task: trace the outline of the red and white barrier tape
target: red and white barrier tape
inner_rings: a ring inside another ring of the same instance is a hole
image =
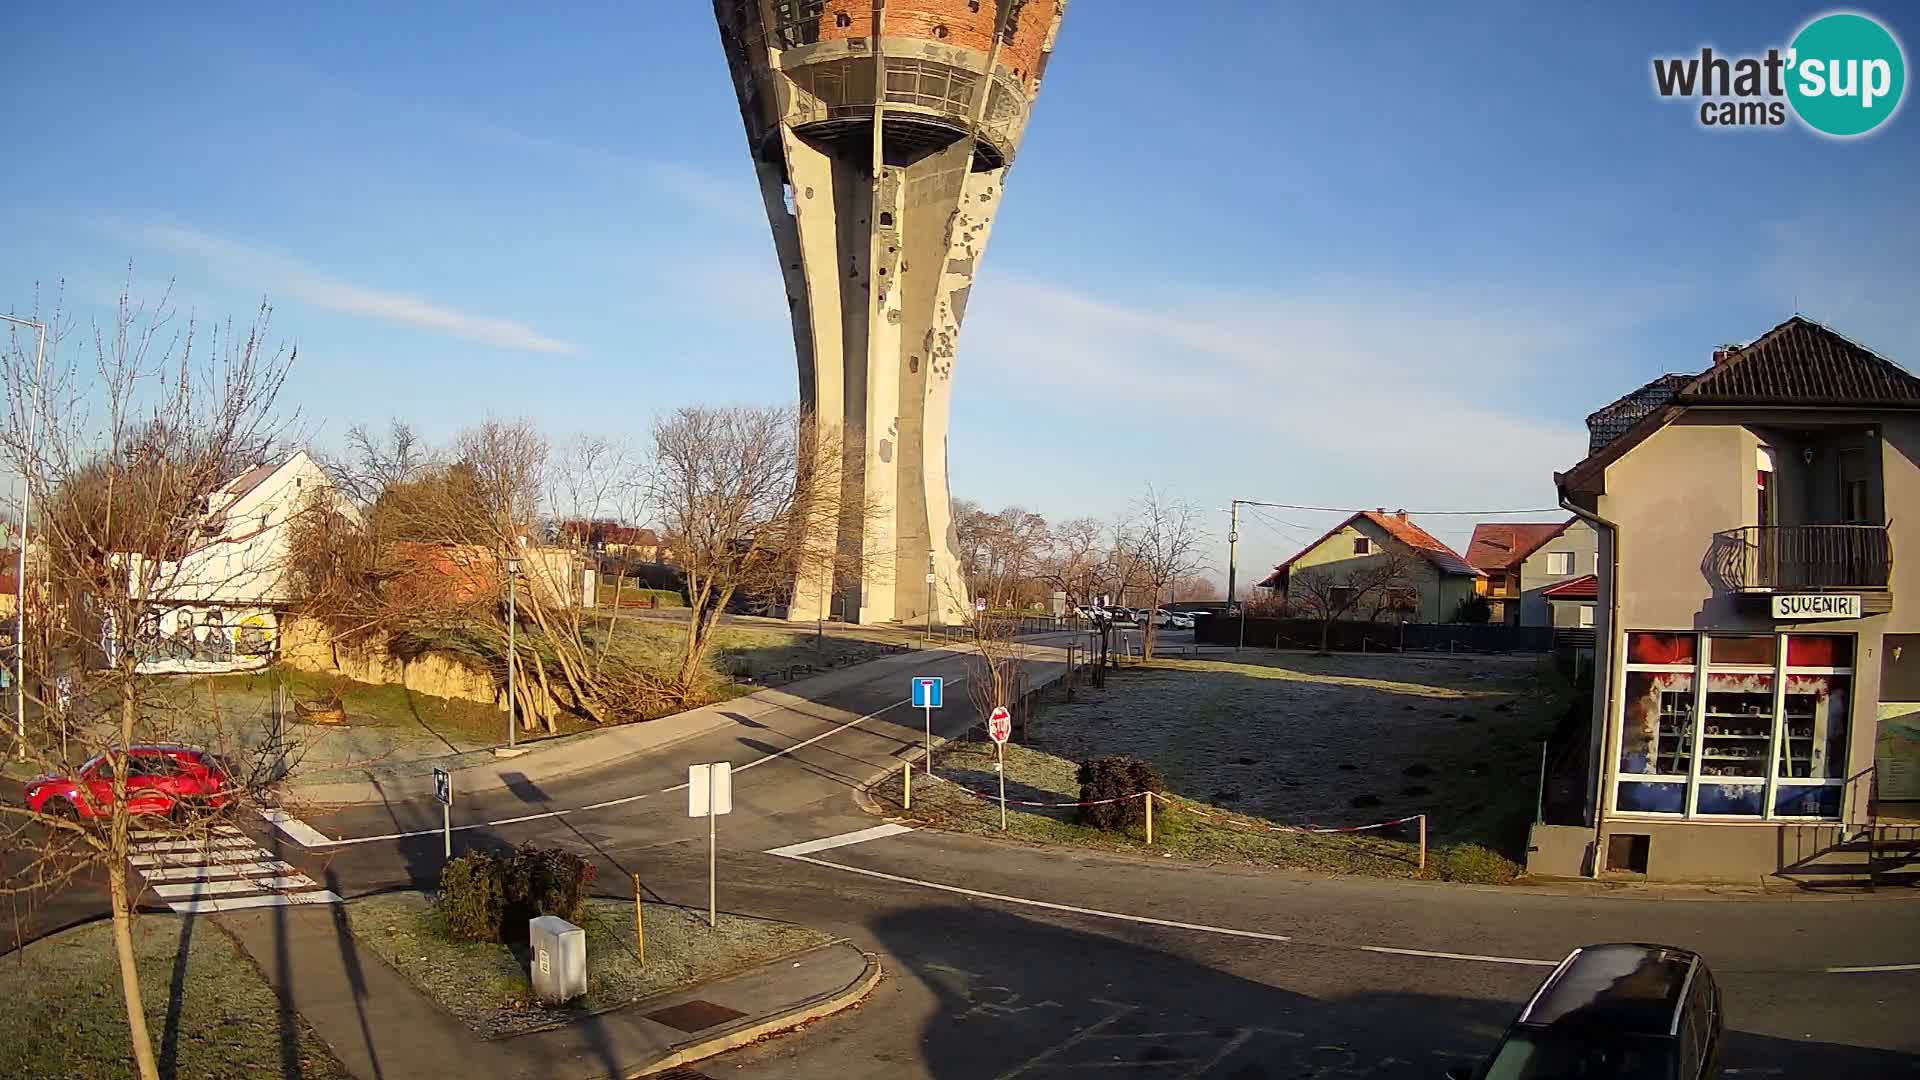
[[[1393,820],[1351,827],[1296,826],[1276,825],[1239,821],[1220,814],[1210,813],[1196,809],[1184,800],[1176,801],[1165,796],[1160,797],[1185,812],[1249,830],[1305,834],[1347,834],[1389,828],[1417,821],[1425,815],[1416,814]]]
[[[1416,814],[1393,820],[1351,827],[1295,826],[1264,824],[1240,821],[1226,816],[1196,809],[1186,800],[1160,794],[1162,802],[1196,816],[1216,820],[1228,825],[1251,830],[1301,834],[1350,834],[1393,827],[1417,821],[1425,815]],[[1006,799],[1006,805],[1039,808],[1072,808],[1107,805],[1145,796],[1145,792],[1094,801],[1046,802]],[[998,803],[1002,798],[993,793],[976,790],[934,773],[932,779],[945,783],[984,801]]]

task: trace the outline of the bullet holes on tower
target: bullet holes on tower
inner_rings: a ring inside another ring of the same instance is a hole
[[[946,26],[942,25],[936,25],[932,30],[932,36],[937,39],[944,39],[949,36],[949,32]]]

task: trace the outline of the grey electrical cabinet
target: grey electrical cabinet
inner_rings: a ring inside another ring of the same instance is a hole
[[[531,982],[537,999],[543,1003],[557,1005],[583,995],[587,988],[587,967],[586,938],[584,929],[556,916],[542,916],[529,920]]]

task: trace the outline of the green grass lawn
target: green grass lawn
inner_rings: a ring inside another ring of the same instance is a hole
[[[146,915],[135,923],[135,945],[147,1021],[162,1077],[230,1080],[241,1077],[297,1075],[313,1080],[348,1080],[350,1075],[298,1015],[289,1015],[283,1032],[278,999],[252,962],[213,920]],[[57,934],[0,958],[0,985],[8,1004],[0,1013],[0,1073],[10,1077],[128,1077],[135,1076],[109,924],[102,922]],[[287,1037],[293,1061],[283,1057],[283,1036]]]
[[[1002,833],[991,743],[955,742],[936,750],[934,781],[915,768],[909,809],[902,809],[903,776],[896,771],[869,792],[887,810],[934,827],[1036,843],[1168,856],[1204,862],[1256,865],[1372,876],[1506,883],[1520,870],[1514,863],[1476,844],[1459,842],[1433,845],[1425,872],[1419,869],[1417,835],[1411,826],[1362,834],[1318,835],[1264,831],[1265,820],[1181,797],[1155,801],[1153,845],[1147,846],[1143,827],[1111,832],[1077,823],[1074,810],[1008,806],[1006,831]],[[1008,802],[1069,802],[1079,800],[1076,762],[1011,743],[1005,748]]]
[[[452,940],[430,896],[417,892],[397,892],[362,898],[347,906],[352,933],[432,998],[482,1035],[492,1037],[541,1029],[698,983],[730,975],[837,940],[830,934],[786,923],[722,914],[717,929],[707,928],[704,913],[664,904],[645,904],[646,946],[644,966],[637,955],[632,901],[591,899],[583,926],[587,932],[588,988],[584,998],[566,1007],[550,1008],[534,1001],[524,953],[503,944]]]

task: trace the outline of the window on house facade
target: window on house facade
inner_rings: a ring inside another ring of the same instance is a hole
[[[1353,553],[1356,555],[1365,555],[1370,554],[1374,551],[1372,541],[1368,537],[1356,537],[1353,542]]]
[[[1547,555],[1547,574],[1555,576],[1566,576],[1575,573],[1575,557],[1573,552],[1552,552]]]
[[[1867,460],[1865,451],[1857,446],[1840,450],[1839,459],[1843,520],[1848,523],[1869,523]]]
[[[1833,818],[1839,815],[1846,775],[1853,638],[1821,635],[1710,635],[1703,651],[1695,634],[1629,633],[1626,690],[1622,706],[1615,805],[1616,811],[1709,818]]]
[[[1328,604],[1331,611],[1336,612],[1343,611],[1351,605],[1353,590],[1348,587],[1331,587],[1328,592]]]
[[[1578,610],[1577,625],[1583,628],[1590,628],[1594,626],[1594,607],[1590,605],[1581,605]]]

